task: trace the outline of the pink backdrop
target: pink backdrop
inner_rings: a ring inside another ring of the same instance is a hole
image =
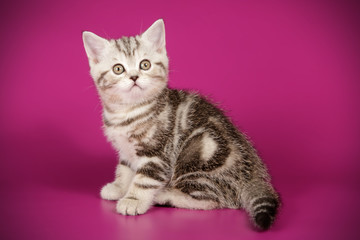
[[[359,187],[360,91],[360,9],[357,1],[288,1],[194,1],[110,1],[20,1],[0,2],[0,61],[1,65],[0,112],[0,155],[0,239],[220,239],[322,239],[360,239],[358,227],[360,191]],[[117,157],[103,136],[101,128],[101,106],[91,79],[81,36],[82,30],[88,30],[109,38],[138,34],[159,18],[165,19],[168,53],[170,60],[170,85],[175,88],[195,89],[219,102],[236,124],[251,138],[270,170],[274,184],[282,196],[284,204],[278,220],[270,231],[263,233],[256,232],[251,228],[244,210],[191,211],[156,207],[143,216],[127,217],[115,214],[115,203],[100,199],[98,194],[101,186],[112,179]]]

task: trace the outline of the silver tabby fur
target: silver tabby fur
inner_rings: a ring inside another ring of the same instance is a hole
[[[158,20],[140,36],[122,38],[115,40],[107,40],[89,32],[83,32],[84,46],[89,59],[90,69],[102,103],[105,134],[119,154],[119,160],[114,181],[104,186],[101,192],[102,199],[117,200],[117,212],[126,215],[144,214],[153,204],[166,205],[182,208],[199,209],[230,208],[235,209],[244,208],[259,229],[268,229],[273,223],[280,203],[278,195],[270,183],[270,178],[266,168],[253,147],[242,133],[238,131],[221,110],[199,95],[184,91],[174,90],[167,88],[168,74],[168,59],[165,46],[165,33],[163,20]],[[143,65],[145,59],[151,65]],[[120,63],[122,68],[116,68]]]

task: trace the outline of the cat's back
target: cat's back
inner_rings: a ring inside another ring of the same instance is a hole
[[[242,138],[242,135],[225,114],[222,109],[207,98],[195,92],[181,90],[169,89],[167,91],[168,101],[174,111],[174,118],[175,122],[177,122],[176,126],[180,128],[180,130],[185,130],[189,132],[195,131],[197,129],[207,127],[214,124],[216,128],[223,129],[223,133],[228,133],[233,138]]]
[[[175,110],[182,112],[182,118],[189,118],[189,120],[198,121],[204,121],[209,118],[214,117],[223,119],[227,119],[222,110],[207,98],[199,94],[200,93],[185,90],[167,89],[168,93],[168,100]]]
[[[168,102],[173,106],[173,111],[172,115],[174,140],[172,141],[177,149],[184,149],[185,144],[192,143],[193,146],[198,144],[196,140],[199,135],[206,147],[217,146],[217,150],[222,149],[221,153],[224,156],[228,155],[232,152],[236,152],[236,156],[245,155],[253,159],[253,161],[260,165],[257,153],[250,141],[247,138],[232,122],[230,118],[226,116],[222,109],[200,94],[188,91],[168,89]],[[204,139],[211,139],[211,141],[204,141]],[[214,142],[217,144],[210,144]],[[208,151],[213,152],[214,150]]]

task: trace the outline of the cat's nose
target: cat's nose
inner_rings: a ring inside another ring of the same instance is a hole
[[[130,79],[134,81],[135,81],[140,77],[136,75],[132,76],[130,76]]]

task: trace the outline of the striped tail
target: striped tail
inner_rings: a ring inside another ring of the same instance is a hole
[[[257,180],[248,183],[243,190],[241,195],[242,205],[250,216],[254,224],[258,229],[262,230],[266,230],[270,228],[274,222],[276,216],[281,203],[277,193],[269,182],[257,179]]]
[[[250,214],[252,217],[255,224],[258,228],[262,230],[266,230],[270,228],[270,227],[273,223],[277,214],[280,202],[278,198],[278,197],[273,196],[269,197],[260,197],[254,200],[251,205],[250,207],[251,209]]]

